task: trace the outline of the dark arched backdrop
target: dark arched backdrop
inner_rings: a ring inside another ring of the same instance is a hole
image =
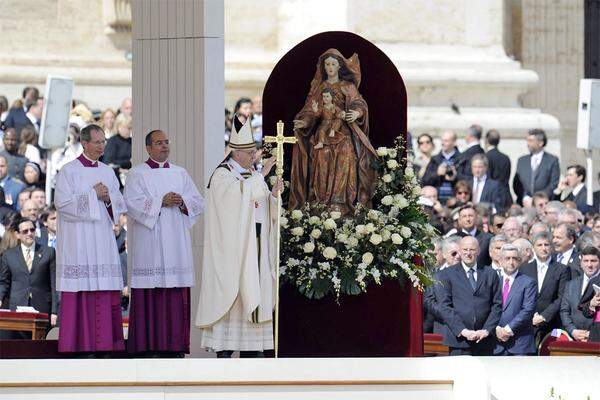
[[[315,72],[318,57],[329,48],[337,48],[347,59],[356,53],[360,61],[362,79],[358,89],[369,106],[370,139],[374,147],[391,145],[396,137],[401,134],[405,135],[407,130],[407,97],[404,83],[395,65],[378,47],[358,35],[348,32],[333,31],[317,34],[305,40],[286,53],[276,65],[266,83],[263,95],[263,129],[265,135],[276,134],[276,121],[281,120],[285,123],[285,133],[288,137],[293,134],[293,118],[302,109],[310,88],[310,84]]]
[[[383,286],[370,285],[367,293],[357,296],[342,296],[339,306],[333,299],[309,300],[297,292],[296,287],[282,286],[280,301],[280,357],[400,356],[412,356],[423,355],[421,296],[408,287],[401,287],[396,281],[388,281]],[[358,89],[369,106],[369,136],[374,147],[393,145],[395,138],[402,134],[405,139],[407,127],[407,97],[404,82],[392,61],[378,47],[354,33],[334,31],[317,34],[303,41],[288,52],[276,65],[267,81],[263,95],[263,133],[270,136],[276,134],[276,122],[282,120],[285,124],[285,136],[293,135],[293,119],[304,105],[316,67],[317,60],[322,53],[331,48],[338,49],[347,59],[355,53],[359,56],[361,71],[361,82]],[[289,176],[292,148],[286,144],[286,172]]]

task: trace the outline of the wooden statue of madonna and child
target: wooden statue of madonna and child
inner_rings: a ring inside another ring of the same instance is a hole
[[[359,221],[375,204],[380,205],[383,173],[388,174],[382,163],[394,168],[396,179],[404,179],[405,154],[400,150],[393,160],[382,156],[381,149],[385,146],[398,149],[398,143],[405,147],[406,117],[406,90],[401,77],[391,60],[376,46],[357,35],[347,32],[324,32],[303,41],[287,53],[274,68],[267,82],[263,95],[263,125],[266,130],[274,128],[280,118],[288,126],[292,125],[297,142],[292,149],[291,165],[287,163],[289,186],[286,216],[291,224],[282,227],[280,268],[289,270],[290,248],[295,247],[299,258],[309,256],[314,265],[319,258],[322,268],[343,269],[341,262],[345,247],[336,242],[351,220],[352,228],[369,221]],[[297,282],[293,283],[282,270],[283,281],[280,287],[279,357],[413,356],[422,354],[422,322],[420,293],[398,280],[387,280],[381,284],[369,283],[368,290],[334,292],[330,289],[324,296],[307,296],[307,289]],[[309,221],[310,212],[324,210],[323,224],[313,227],[323,232],[319,240]],[[338,256],[320,252],[326,239],[336,244]],[[292,223],[304,225],[303,233],[288,243]],[[336,230],[327,230],[325,218],[335,218]]]

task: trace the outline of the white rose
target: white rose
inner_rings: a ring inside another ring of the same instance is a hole
[[[387,161],[387,167],[391,169],[395,169],[399,166],[398,162],[394,159],[391,159]]]
[[[401,195],[397,195],[396,198],[396,203],[397,207],[401,209],[404,208],[408,207],[409,204],[407,200],[404,196]]]
[[[327,247],[323,250],[323,254],[326,259],[334,259],[337,255],[337,251],[332,247]]]
[[[302,211],[300,210],[293,210],[291,214],[291,218],[297,220],[301,219],[303,215]]]
[[[409,178],[415,177],[414,176],[414,172],[413,168],[409,167],[408,166],[405,170],[405,175]]]
[[[383,240],[382,236],[378,234],[372,234],[370,238],[370,242],[375,245],[376,245],[380,244]]]
[[[393,203],[393,197],[389,195],[387,195],[383,197],[381,201],[383,205],[389,206],[390,205]]]
[[[406,227],[402,227],[400,231],[400,233],[402,236],[402,237],[406,238],[410,237],[412,233],[410,229],[411,228]]]
[[[315,247],[314,243],[310,242],[308,242],[304,244],[303,248],[305,253],[311,253],[314,251]]]
[[[382,231],[382,235],[381,235],[384,241],[385,241],[389,240],[391,236],[391,232],[389,230],[385,229]]]
[[[330,218],[325,220],[323,225],[325,229],[332,230],[336,228],[337,226],[334,220]]]
[[[403,243],[403,239],[402,236],[396,233],[394,233],[391,235],[391,239],[393,243],[399,245]]]
[[[337,211],[332,211],[330,214],[331,218],[333,218],[335,220],[339,219],[340,217],[341,219],[341,212]]]
[[[318,224],[320,222],[320,218],[317,216],[311,216],[308,221],[310,223],[308,224],[314,225]]]
[[[352,248],[352,247],[356,247],[358,245],[359,241],[356,237],[351,237],[349,238],[348,239],[348,246]]]
[[[371,264],[374,258],[373,254],[371,252],[367,252],[362,255],[362,262],[367,265]]]
[[[379,147],[377,150],[377,154],[382,157],[388,155],[388,149],[385,147]]]
[[[422,189],[418,186],[415,186],[414,188],[413,186],[412,193],[414,196],[418,196],[420,194],[421,190]]]
[[[303,235],[304,231],[302,227],[296,227],[291,230],[292,235],[296,236],[300,236]]]
[[[348,236],[345,234],[342,233],[337,236],[337,240],[341,243],[346,243],[348,240]]]
[[[318,239],[321,235],[321,230],[317,229],[313,229],[311,232],[310,236],[314,238],[314,239]]]
[[[361,225],[357,225],[355,229],[357,234],[361,235],[365,235],[363,234],[367,233],[365,225],[359,224]]]
[[[375,210],[369,210],[368,214],[367,215],[369,219],[377,221],[379,217],[379,213]]]
[[[375,227],[373,223],[367,223],[365,227],[367,233],[371,233],[375,231],[376,228]]]
[[[396,158],[397,154],[397,151],[394,149],[389,149],[388,152],[388,156],[391,158]]]
[[[285,217],[281,217],[280,220],[280,225],[283,227],[287,227],[288,223],[288,219]]]
[[[390,183],[392,180],[392,176],[389,174],[384,174],[382,178],[383,182],[388,183]]]

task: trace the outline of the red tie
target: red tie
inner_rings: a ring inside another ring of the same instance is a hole
[[[509,281],[509,277],[505,278],[503,287],[502,296],[503,305],[505,304],[510,290]]]

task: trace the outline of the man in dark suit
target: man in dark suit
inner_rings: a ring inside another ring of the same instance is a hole
[[[564,329],[568,332],[571,337],[577,341],[588,341],[590,330],[593,321],[585,316],[579,308],[583,298],[592,298],[594,293],[593,283],[599,281],[597,284],[600,286],[600,256],[596,257],[591,254],[585,254],[594,252],[589,249],[595,249],[589,245],[582,250],[580,264],[583,271],[583,274],[572,280],[567,283],[561,304],[560,313],[561,319]]]
[[[489,243],[492,235],[486,232],[480,230],[476,227],[477,215],[474,205],[468,204],[459,209],[458,228],[456,235],[462,237],[471,236],[477,239],[479,246],[477,263],[482,266],[487,266],[491,264],[491,259],[489,253]]]
[[[477,154],[483,154],[484,151],[480,145],[482,134],[482,127],[476,124],[469,127],[465,136],[465,140],[467,144],[466,149],[461,153],[458,161],[457,172],[459,176],[467,177],[467,181],[472,176],[471,169],[471,161],[473,156]]]
[[[472,201],[474,204],[483,203],[493,204],[497,212],[501,212],[507,207],[510,200],[507,193],[502,190],[499,183],[488,176],[488,162],[487,157],[483,154],[475,154],[471,160],[471,166],[472,176],[469,181],[471,187],[472,197]]]
[[[0,152],[0,156],[4,157],[8,163],[8,175],[13,178],[16,178],[23,182],[24,180],[24,172],[25,166],[28,161],[29,160],[18,152],[21,141],[20,140],[20,135],[12,128],[8,128],[5,132],[3,138],[4,150]]]
[[[570,271],[570,276],[575,277],[581,275],[582,271],[579,262],[579,256],[576,249],[577,231],[573,225],[566,223],[560,223],[553,229],[552,236],[552,242],[554,249],[553,259],[557,262],[567,266]]]
[[[527,206],[531,206],[531,196],[538,191],[543,191],[551,198],[553,190],[558,186],[560,175],[560,171],[558,158],[544,151],[547,141],[546,133],[540,129],[533,129],[528,132],[527,141],[527,146],[530,154],[519,158],[517,164],[517,168],[513,183],[513,189],[517,197],[518,203]]]
[[[518,248],[512,244],[506,244],[502,247],[500,260],[502,271],[501,277],[502,311],[499,323],[496,329],[497,342],[494,351],[494,355],[523,355],[534,354],[536,350],[532,320],[535,312],[537,292],[537,286],[533,279],[518,270],[521,263],[521,256]]]
[[[437,174],[436,179],[431,182],[438,191],[438,196],[440,201],[445,204],[446,200],[453,196],[453,187],[458,175],[457,168],[460,156],[460,152],[456,146],[457,137],[455,132],[451,131],[444,131],[441,136],[441,149],[440,153],[433,157],[433,161],[437,166]]]
[[[13,225],[19,241],[19,245],[4,252],[0,259],[0,299],[4,299],[8,294],[8,305],[11,310],[16,310],[17,306],[31,306],[40,312],[50,314],[51,325],[55,325],[57,317],[58,299],[55,287],[55,251],[47,246],[43,246],[35,242],[35,227],[32,221],[24,218],[18,218]]]
[[[28,125],[32,125],[32,120],[26,115],[32,105],[36,103],[39,97],[39,92],[37,88],[33,87],[27,87],[23,90],[21,104],[19,107],[14,107],[10,109],[8,114],[4,123],[5,128],[14,128],[16,132],[20,132],[23,127]]]
[[[577,209],[583,213],[594,210],[592,206],[587,204],[587,189],[585,185],[586,175],[586,169],[580,165],[570,165],[567,169],[565,178],[561,181],[557,187],[553,192],[553,199],[563,201],[572,201],[576,203]]]
[[[596,290],[588,291],[586,290],[580,301],[578,308],[589,321],[590,325],[588,341],[591,342],[600,342],[600,293],[596,293]],[[598,247],[588,246],[581,251],[581,264],[584,265],[584,270],[591,268],[599,268],[600,262],[600,250]],[[589,281],[588,285],[593,287],[593,285],[600,286],[600,276],[596,272],[596,276]]]
[[[467,235],[460,242],[461,262],[445,269],[440,272],[439,281],[434,287],[435,295],[438,300],[437,308],[444,321],[444,344],[449,346],[450,355],[474,355],[479,356],[492,354],[495,343],[494,333],[500,319],[502,307],[502,301],[498,277],[492,269],[477,264],[477,256],[479,251],[477,239]]]
[[[485,139],[486,144],[485,146],[487,151],[486,153],[489,163],[488,173],[489,177],[499,182],[501,186],[506,192],[510,194],[509,181],[511,170],[511,165],[510,158],[506,155],[498,150],[497,146],[498,146],[500,139],[500,135],[498,131],[494,129],[487,131]]]
[[[593,192],[593,212],[598,213],[600,213],[600,190]],[[600,173],[598,173],[597,180],[600,185]]]
[[[538,292],[538,297],[536,305],[536,311],[532,320],[537,340],[542,338],[553,329],[561,327],[560,314],[559,312],[562,298],[566,284],[570,279],[570,273],[567,267],[553,260],[551,256],[552,243],[550,235],[546,232],[541,232],[533,236],[532,241],[535,256],[535,260],[521,267],[520,271],[536,281]]]

